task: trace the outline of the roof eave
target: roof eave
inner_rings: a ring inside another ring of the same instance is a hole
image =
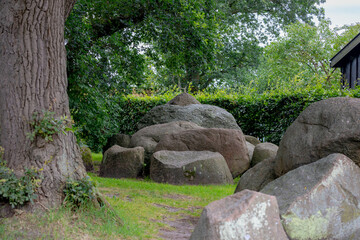
[[[360,33],[356,36],[343,48],[329,61],[331,62],[330,65],[332,67],[339,67],[338,64],[341,60],[345,57],[359,44],[360,44]]]

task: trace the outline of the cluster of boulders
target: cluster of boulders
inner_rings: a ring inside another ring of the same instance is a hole
[[[181,94],[167,104],[153,108],[139,123],[139,130],[132,137],[119,134],[110,139],[101,165],[100,175],[114,178],[148,175],[156,182],[176,184],[225,184],[232,183],[234,177],[241,176],[234,194],[211,204],[204,208],[200,219],[190,239],[227,240],[238,239],[360,239],[360,99],[344,98],[334,98],[316,102],[303,111],[285,133],[280,143],[279,147],[271,143],[262,143],[256,138],[244,135],[231,114],[218,107],[201,104],[187,94]]]
[[[230,196],[210,204],[204,208],[200,219],[190,239],[228,240],[235,239],[339,239],[360,239],[360,103],[360,99],[344,98],[333,98],[314,103],[304,110],[290,127],[286,131],[280,143],[278,151],[274,149],[268,152],[271,156],[259,162],[253,161],[252,167],[243,174],[240,179],[234,194]],[[253,154],[253,160],[256,153],[257,144]]]
[[[107,145],[103,148],[104,156],[100,168],[100,176],[118,178],[134,178],[140,176],[149,176],[154,181],[162,183],[179,184],[232,184],[234,178],[245,172],[252,164],[254,165],[264,159],[275,156],[278,147],[269,143],[262,143],[256,138],[249,136],[245,136],[232,115],[224,109],[210,105],[201,104],[189,94],[184,93],[179,95],[166,104],[158,106],[149,111],[138,123],[139,130],[131,136],[118,134],[109,139]],[[251,163],[251,159],[257,162]]]

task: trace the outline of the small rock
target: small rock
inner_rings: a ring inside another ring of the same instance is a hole
[[[254,145],[255,147],[256,145],[261,143],[259,139],[255,137],[249,135],[245,135],[245,137],[246,141]]]
[[[275,158],[276,155],[278,150],[278,146],[272,143],[266,142],[265,143],[261,143],[256,145],[254,151],[253,156],[251,160],[251,166],[254,166],[260,162],[266,159],[271,158]]]
[[[246,171],[241,177],[235,190],[235,193],[247,189],[255,191],[259,191],[269,183],[277,178],[274,168],[275,164],[275,160],[274,158],[270,158],[265,160],[264,160],[257,164],[253,167]]]

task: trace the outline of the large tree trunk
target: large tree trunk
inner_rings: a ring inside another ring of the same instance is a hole
[[[63,197],[62,188],[67,177],[78,179],[84,177],[86,173],[81,159],[74,135],[70,133],[53,135],[53,142],[46,142],[41,137],[37,137],[34,141],[30,141],[25,134],[32,131],[29,123],[34,112],[41,112],[45,110],[55,112],[55,117],[70,115],[67,94],[66,57],[64,41],[64,26],[65,20],[76,0],[0,0],[0,124],[1,128],[0,141],[5,150],[4,158],[8,164],[17,174],[21,175],[26,167],[44,168],[43,174],[44,178],[38,191],[39,198],[36,200],[42,204],[34,204],[35,207],[41,205],[48,207],[58,206],[62,201]]]

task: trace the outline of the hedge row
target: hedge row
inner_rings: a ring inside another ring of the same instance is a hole
[[[354,97],[360,97],[360,92],[356,90],[355,91],[331,90],[314,90],[312,91],[304,91],[300,93],[266,94],[254,96],[230,94],[232,95],[219,93],[215,94],[200,94],[194,96],[203,104],[208,104],[217,106],[225,109],[232,114],[245,134],[251,135],[257,137],[262,140],[279,144],[282,136],[288,127],[307,106],[314,102],[333,97],[349,96]],[[122,122],[120,132],[130,134],[137,132],[136,124],[149,110],[158,105],[165,104],[171,98],[157,97],[152,98],[150,97],[143,98],[139,97],[126,97],[119,103],[124,113],[123,118],[118,120]]]
[[[268,93],[260,95],[256,94],[252,95],[239,95],[235,93],[229,94],[220,91],[216,93],[208,94],[201,93],[194,96],[203,104],[208,104],[217,106],[225,109],[232,114],[244,133],[250,135],[257,137],[261,140],[271,142],[278,144],[287,128],[307,106],[314,102],[333,97],[349,96],[350,97],[360,97],[360,90],[351,91],[345,90],[329,90],[317,89],[315,90],[306,90],[295,93]],[[154,107],[165,103],[175,96],[174,94],[167,94],[167,95],[147,97],[142,97],[135,95],[119,97],[116,104],[117,108],[116,118],[112,119],[116,122],[116,129],[108,129],[107,135],[97,136],[94,134],[87,138],[93,144],[87,144],[93,149],[99,150],[106,143],[98,140],[116,133],[132,134],[137,131],[137,122],[150,110]]]

